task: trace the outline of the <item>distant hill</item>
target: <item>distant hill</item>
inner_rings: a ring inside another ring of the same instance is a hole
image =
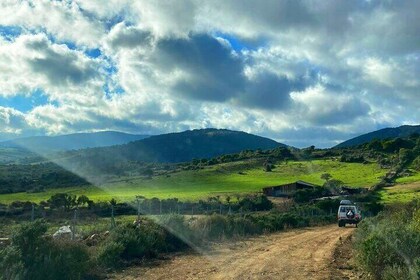
[[[56,136],[39,136],[29,137],[0,142],[0,148],[23,148],[30,151],[40,153],[47,153],[61,151],[108,146],[124,144],[149,137],[148,135],[137,135],[111,131],[102,131],[104,132],[80,133]]]
[[[3,164],[26,164],[43,161],[44,159],[40,156],[25,149],[16,147],[1,147],[0,145],[0,165]]]
[[[340,148],[351,147],[367,143],[375,139],[383,140],[388,138],[407,137],[414,133],[420,134],[420,125],[416,125],[412,126],[408,125],[398,127],[394,128],[387,128],[381,129],[376,131],[361,135],[343,142],[335,146],[335,148]]]
[[[112,161],[128,161],[155,162],[166,162],[170,163],[191,161],[193,159],[210,158],[225,154],[236,153],[244,150],[271,149],[285,145],[270,139],[243,132],[223,129],[200,129],[183,132],[164,134],[151,137],[123,145],[104,148],[89,149],[78,152],[77,154],[85,159],[91,157],[97,158],[96,162],[106,162],[112,159]]]

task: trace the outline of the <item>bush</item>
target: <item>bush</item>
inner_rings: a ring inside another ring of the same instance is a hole
[[[325,188],[321,187],[314,187],[316,188],[306,189],[301,189],[296,191],[294,195],[294,200],[298,203],[305,203],[310,201],[313,199],[329,195],[329,191]]]
[[[88,252],[86,247],[82,244],[70,242],[50,240],[44,236],[47,230],[45,222],[38,220],[34,222],[23,224],[12,237],[12,245],[1,251],[0,264],[4,279],[81,279],[87,272],[90,261]]]
[[[416,226],[418,222],[416,219],[416,211],[412,211],[418,207],[418,202],[407,206],[399,207],[388,209],[376,217],[365,219],[360,225],[361,227],[357,234],[357,249],[359,261],[362,267],[377,279],[406,279],[411,278],[416,279],[420,274],[420,232]]]
[[[166,228],[150,220],[145,219],[138,225],[126,224],[118,226],[102,244],[98,251],[97,259],[100,265],[104,267],[116,268],[122,265],[124,261],[127,262],[135,259],[150,258],[156,257],[160,253],[180,250],[188,247],[187,243],[177,235],[176,230],[180,229],[184,226],[181,220],[175,221],[176,218],[170,218],[164,222],[168,223]]]
[[[106,242],[103,246],[99,248],[97,258],[97,262],[102,266],[108,268],[115,268],[121,266],[121,256],[124,250],[124,245],[120,243],[113,241],[108,241],[110,242]]]
[[[209,216],[198,219],[193,225],[193,229],[199,239],[210,240],[219,240],[223,239],[227,236],[232,236],[230,231],[228,217],[216,214],[214,214]]]
[[[185,221],[184,216],[180,215],[166,215],[168,216],[163,216],[158,220],[158,224],[164,229],[165,233],[165,242],[167,245],[167,251],[177,251],[185,249],[189,247],[188,245],[191,244],[198,242],[191,230],[191,229]]]
[[[255,195],[253,196],[248,196],[240,200],[238,204],[241,209],[247,211],[264,211],[271,210],[273,207],[273,203],[264,195]]]

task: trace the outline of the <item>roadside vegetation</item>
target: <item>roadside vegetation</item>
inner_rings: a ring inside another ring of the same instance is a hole
[[[215,214],[187,218],[185,215],[164,215],[156,217],[142,217],[134,223],[125,221],[108,227],[109,230],[104,232],[97,228],[85,235],[79,235],[78,240],[52,239],[48,233],[51,224],[42,219],[31,222],[24,222],[13,230],[11,245],[7,246],[0,250],[0,270],[4,279],[92,279],[104,277],[107,271],[118,269],[144,260],[158,257],[163,253],[175,252],[192,249],[200,251],[205,250],[210,242],[229,240],[259,234],[279,231],[284,229],[326,224],[333,221],[335,215],[316,206],[309,209],[303,207],[297,207],[286,213],[275,211],[225,215]],[[313,214],[306,216],[300,215],[305,211]],[[319,212],[314,216],[314,210]]]
[[[356,249],[358,262],[363,269],[368,272],[369,277],[373,279],[420,279],[420,200],[416,200],[406,204],[395,204],[388,207],[377,216],[365,220],[361,223],[356,235]]]

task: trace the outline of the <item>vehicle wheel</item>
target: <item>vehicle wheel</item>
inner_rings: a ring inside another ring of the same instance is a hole
[[[339,227],[343,227],[343,225],[342,221],[339,221],[338,224]]]

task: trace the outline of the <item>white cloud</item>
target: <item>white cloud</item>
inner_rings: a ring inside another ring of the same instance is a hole
[[[21,1],[5,0],[0,2],[0,25],[6,25],[19,26],[27,29],[39,31],[45,29],[50,33],[60,40],[65,41],[70,41],[90,47],[96,47],[101,38],[104,34],[105,29],[101,21],[91,21],[88,16],[83,13],[77,3],[70,1],[55,1],[41,0],[37,1],[27,0]]]
[[[419,3],[411,1],[315,1],[234,1],[224,0],[206,1],[196,0],[174,1],[98,1],[7,1],[0,2],[0,26],[21,27],[21,34],[11,35],[0,28],[0,98],[12,98],[17,95],[29,96],[39,89],[49,98],[47,104],[39,104],[27,112],[9,108],[6,114],[21,120],[12,122],[7,129],[13,132],[36,131],[49,134],[104,129],[112,129],[143,133],[156,133],[182,130],[188,128],[213,126],[244,130],[287,141],[288,136],[301,146],[309,143],[301,138],[316,139],[325,146],[353,134],[385,126],[419,122],[419,58],[420,48]],[[87,53],[90,48],[97,48],[101,55],[95,58]]]

